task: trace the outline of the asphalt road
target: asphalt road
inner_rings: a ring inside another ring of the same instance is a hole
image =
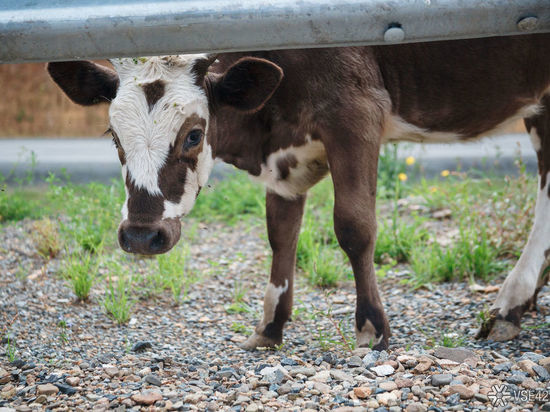
[[[64,169],[70,175],[73,182],[101,181],[106,182],[120,176],[120,167],[116,153],[110,139],[56,139],[35,138],[31,139],[0,139],[0,173],[11,181],[15,178],[24,176],[32,168],[38,181],[52,172],[59,175]],[[426,176],[438,175],[441,170],[471,169],[488,170],[501,174],[514,173],[516,169],[514,163],[520,154],[530,171],[536,171],[536,157],[528,136],[524,133],[483,139],[475,142],[446,144],[416,144],[406,143],[399,146],[400,157],[414,156]],[[215,166],[214,175],[219,177],[232,169],[220,163]]]

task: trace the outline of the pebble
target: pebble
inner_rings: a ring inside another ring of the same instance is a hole
[[[450,374],[435,374],[431,376],[431,381],[433,386],[442,386],[449,385],[454,377]]]
[[[434,352],[434,356],[441,359],[448,359],[458,363],[462,363],[469,359],[474,359],[478,356],[472,351],[468,349],[462,348],[456,348],[440,346],[436,348]]]
[[[162,384],[161,380],[155,375],[153,374],[148,374],[150,375],[146,375],[144,379],[146,382],[156,386],[161,386]]]
[[[459,384],[457,385],[453,385],[449,387],[449,390],[451,394],[459,394],[461,399],[471,399],[474,395],[476,393],[464,385]]]
[[[387,364],[383,364],[383,365],[376,366],[371,368],[371,369],[377,376],[382,377],[392,375],[395,371],[395,370],[392,366]]]
[[[132,352],[136,352],[139,353],[144,352],[148,349],[151,349],[152,347],[152,342],[148,341],[138,341],[131,347]]]
[[[47,383],[47,384],[38,385],[37,388],[37,395],[46,395],[46,396],[55,394],[59,392],[59,388],[51,383]]]
[[[131,398],[133,401],[139,404],[146,405],[151,405],[158,401],[162,400],[163,399],[162,394],[156,391],[145,391],[140,393],[132,395]]]

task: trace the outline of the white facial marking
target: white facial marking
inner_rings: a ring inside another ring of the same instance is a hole
[[[371,321],[367,319],[360,332],[356,325],[356,342],[358,347],[368,347],[375,346],[380,343],[383,338],[382,333],[377,339],[376,334],[376,330],[374,326]]]
[[[328,172],[328,167],[327,158],[323,142],[311,140],[311,136],[307,135],[305,144],[301,146],[293,146],[273,152],[267,157],[266,162],[261,165],[261,172],[259,176],[251,176],[252,179],[264,184],[269,190],[286,198],[294,198],[299,195],[304,193],[314,184]],[[281,179],[280,172],[277,164],[279,160],[287,157],[289,155],[293,155],[297,162],[296,166],[290,169],[290,175],[285,179]]]
[[[125,192],[126,194],[124,203],[121,210],[122,220],[127,220],[128,218],[128,203],[130,196],[126,184],[124,186]],[[121,169],[122,173],[123,182],[126,183],[127,171],[127,169],[126,165],[123,165]]]
[[[278,287],[271,283],[267,286],[264,298],[264,315],[262,323],[263,327],[267,326],[270,323],[275,319],[275,315],[276,309],[280,299],[280,296],[287,291],[289,286],[288,279],[285,279],[285,286],[278,286]]]
[[[163,219],[172,218],[178,218],[189,213],[194,205],[199,189],[205,185],[212,169],[214,160],[213,159],[211,146],[203,139],[203,146],[202,150],[198,156],[197,163],[199,171],[195,172],[190,169],[187,169],[186,180],[183,194],[179,203],[175,203],[167,200],[164,201],[164,206]]]
[[[514,269],[510,272],[502,286],[492,309],[499,309],[499,314],[505,318],[509,311],[520,305],[524,304],[533,297],[535,291],[541,280],[539,276],[544,268],[546,262],[545,251],[550,248],[550,219],[548,219],[550,212],[550,199],[548,190],[550,185],[550,173],[548,173],[545,187],[539,190],[535,208],[535,217],[533,226],[526,245]],[[540,178],[538,187],[540,188]]]
[[[399,116],[391,116],[386,125],[382,139],[384,143],[399,141],[405,141],[431,143],[444,143],[457,141],[463,138],[460,134],[452,132],[446,132],[428,131],[407,122]],[[520,119],[532,117],[541,111],[541,106],[537,104],[530,104],[522,108],[515,114],[498,125],[493,129],[482,133],[479,137],[490,136],[498,133],[511,124]]]
[[[112,61],[120,78],[120,85],[116,97],[111,104],[109,112],[112,128],[116,133],[125,152],[127,171],[136,187],[145,189],[152,195],[161,195],[157,175],[164,164],[170,149],[183,122],[192,114],[196,114],[208,122],[208,103],[204,91],[195,84],[195,79],[192,72],[193,62],[205,55],[182,55],[165,58],[155,57],[144,59],[116,59]],[[165,85],[164,94],[150,111],[141,85],[153,82],[161,79]]]

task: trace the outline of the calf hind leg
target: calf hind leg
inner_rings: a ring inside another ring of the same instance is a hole
[[[269,240],[273,253],[270,281],[267,287],[264,298],[264,311],[263,320],[257,326],[255,332],[242,346],[246,349],[254,349],[258,347],[272,347],[282,343],[283,329],[284,325],[291,316],[293,295],[293,286],[296,258],[296,249],[306,197],[300,196],[292,200],[285,199],[269,191],[266,196],[266,215]]]
[[[547,268],[550,256],[550,111],[550,95],[543,97],[543,111],[531,118],[525,120],[526,127],[531,136],[537,154],[539,167],[539,177],[538,194],[535,209],[534,223],[526,245],[516,265],[507,277],[500,290],[496,300],[491,308],[489,320],[479,330],[478,337],[487,337],[492,340],[501,341],[512,339],[520,333],[521,318],[524,312],[535,305],[538,292],[546,282],[548,278]]]

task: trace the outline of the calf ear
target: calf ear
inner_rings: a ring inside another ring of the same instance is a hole
[[[73,102],[82,105],[92,105],[103,102],[109,102],[115,98],[120,79],[115,71],[108,68],[89,61],[70,61],[68,62],[52,62],[47,64],[47,70],[52,78]]]
[[[254,112],[260,110],[273,94],[279,85],[283,77],[283,72],[281,68],[268,60],[250,57],[246,57],[239,60],[226,71],[222,76],[214,82],[213,87],[214,99],[220,104],[229,105],[239,110],[249,112]]]

